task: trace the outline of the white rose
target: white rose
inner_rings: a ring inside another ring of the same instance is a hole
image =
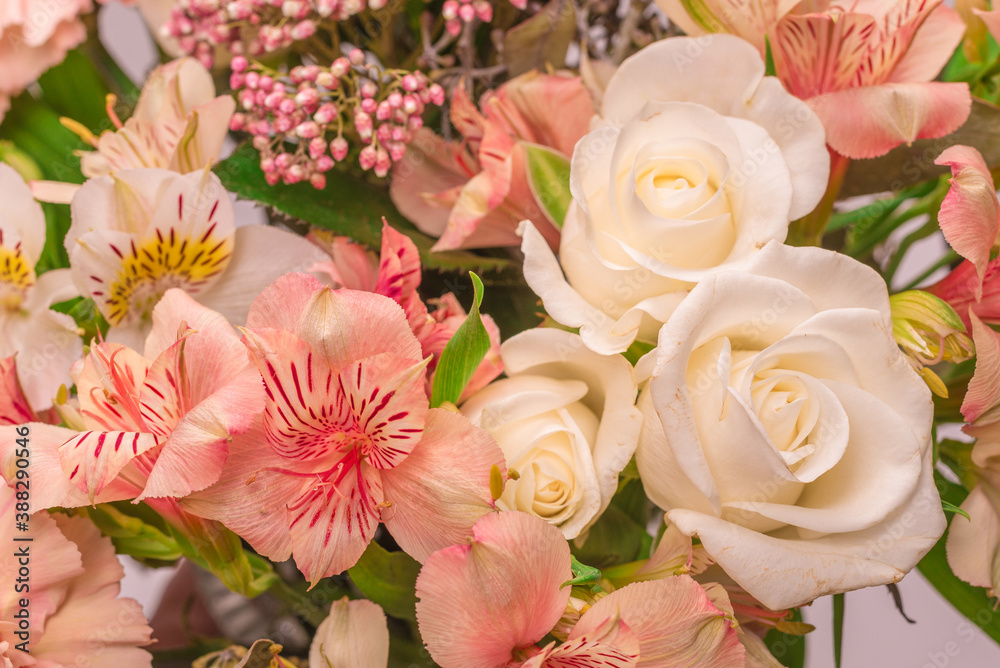
[[[789,222],[810,212],[825,192],[829,173],[829,160],[822,123],[805,103],[786,92],[776,77],[764,77],[765,65],[751,44],[727,34],[697,38],[671,38],[655,43],[625,61],[612,77],[605,92],[598,127],[577,143],[571,163],[572,203],[562,230],[559,262],[530,223],[524,226],[525,277],[552,317],[566,326],[577,327],[588,347],[603,354],[622,352],[637,338],[653,343],[658,329],[693,284],[723,269],[737,269],[768,241],[785,239]]]
[[[660,331],[652,378],[638,401],[645,420],[635,460],[648,495],[683,533],[698,537],[707,552],[747,591],[773,610],[797,606],[823,595],[899,581],[937,541],[946,526],[932,474],[931,428],[933,412],[930,392],[894,342],[886,285],[874,271],[843,255],[816,248],[793,248],[774,242],[764,248],[744,272],[723,272],[697,285]]]
[[[601,356],[587,349],[576,334],[556,329],[536,329],[523,332],[504,343],[501,352],[507,378],[492,383],[463,403],[462,412],[475,424],[487,430],[499,444],[508,465],[519,473],[519,479],[508,481],[497,504],[504,510],[520,510],[545,520],[558,527],[569,540],[576,537],[592,525],[608,505],[617,488],[618,475],[634,454],[642,419],[635,405],[637,390],[632,367],[622,356]]]

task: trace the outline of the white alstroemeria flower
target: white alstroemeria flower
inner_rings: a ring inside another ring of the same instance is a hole
[[[180,288],[207,307],[222,314],[234,324],[243,325],[252,300],[278,277],[288,272],[305,271],[326,257],[322,251],[300,236],[268,226],[254,225],[235,228],[232,202],[216,176],[206,169],[184,175],[161,169],[133,169],[89,180],[72,200],[72,225],[65,238],[74,281],[82,293],[93,298],[111,327],[107,338],[139,349],[150,328],[152,309],[169,288]]]
[[[586,348],[578,335],[557,329],[533,329],[514,336],[501,346],[501,354],[508,377],[492,383],[469,398],[462,406],[462,412],[494,437],[504,454],[507,466],[519,472],[518,480],[509,480],[496,504],[503,509],[524,511],[557,526],[569,540],[581,535],[600,517],[617,489],[618,476],[634,454],[642,420],[635,403],[637,388],[631,365],[622,356],[602,356]]]
[[[82,356],[82,344],[75,322],[70,316],[50,310],[50,305],[78,296],[68,269],[59,269],[36,275],[35,266],[41,255],[45,244],[46,222],[41,206],[33,199],[29,188],[14,169],[5,164],[0,163],[0,251],[0,358],[16,356],[17,375],[23,391],[32,409],[36,412],[50,408],[60,385],[71,385],[69,370],[72,364]]]

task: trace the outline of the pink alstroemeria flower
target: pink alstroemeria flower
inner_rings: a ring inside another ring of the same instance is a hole
[[[18,425],[34,422],[56,423],[60,420],[55,409],[36,412],[31,406],[24,394],[17,373],[16,360],[14,356],[0,359],[0,425]]]
[[[657,0],[664,11],[688,33],[731,32],[749,41],[765,54],[765,37],[769,38],[777,74],[789,91],[807,101],[823,122],[830,147],[844,157],[856,159],[878,157],[901,144],[924,138],[936,138],[948,135],[964,123],[972,106],[968,84],[933,82],[964,36],[965,26],[960,17],[940,0],[910,0],[895,2],[883,0],[816,0],[800,3],[795,0],[753,0],[734,10],[729,0]]]
[[[35,0],[6,0],[0,4],[0,121],[10,106],[10,98],[18,94],[48,69],[62,62],[69,50],[74,48],[86,39],[86,26],[78,19],[79,14],[91,11],[93,7],[91,0],[55,0],[40,7]]]
[[[521,220],[530,219],[555,250],[558,246],[560,221],[551,221],[533,197],[526,175],[524,144],[539,144],[570,157],[576,142],[587,133],[594,110],[591,98],[579,77],[562,74],[543,74],[533,71],[510,80],[482,97],[479,111],[462,85],[456,88],[451,104],[451,120],[464,139],[460,142],[448,142],[426,129],[419,130],[406,149],[413,159],[400,161],[394,169],[390,193],[400,211],[426,233],[439,238],[433,250],[520,245],[516,229]]]
[[[33,411],[42,411],[52,407],[52,401],[61,385],[71,386],[69,368],[82,354],[82,344],[75,322],[70,316],[50,310],[51,305],[78,296],[68,269],[52,270],[38,276],[34,270],[45,245],[46,224],[42,208],[32,197],[28,187],[14,169],[5,164],[0,163],[0,265],[0,358],[16,356],[18,380],[30,407]]]
[[[0,578],[9,585],[0,592],[0,667],[70,668],[85,665],[91,668],[150,668],[153,657],[140,647],[150,644],[152,632],[137,601],[119,597],[123,568],[116,557],[112,543],[86,518],[36,512],[29,519],[27,533],[15,532],[15,491],[0,484],[0,539],[13,553],[17,546],[30,546],[30,593],[19,593],[14,587],[19,567],[18,558],[7,555],[0,562]],[[16,617],[22,598],[29,598],[30,628],[24,630]],[[16,538],[30,537],[32,542],[17,543]]]
[[[471,541],[437,551],[425,562],[417,581],[417,618],[422,638],[435,661],[444,668],[554,668],[567,665],[628,667],[637,666],[683,668],[744,668],[747,658],[729,614],[715,606],[704,589],[687,575],[629,585],[598,600],[577,622],[563,645],[540,648],[536,645],[561,619],[569,602],[572,589],[561,585],[572,578],[569,546],[558,529],[540,519],[518,512],[506,512],[483,517],[475,526]]]
[[[179,288],[239,326],[244,323],[251,300],[277,277],[290,271],[304,271],[324,257],[319,249],[298,235],[264,225],[235,226],[233,205],[217,176],[206,169],[183,175],[158,168],[120,170],[113,175],[91,179],[83,185],[71,204],[72,224],[65,239],[74,281],[83,294],[92,297],[111,326],[107,340],[122,342],[137,350],[149,330],[151,310],[169,288]]]
[[[952,174],[949,191],[940,208],[938,219],[945,238],[957,253],[967,259],[948,276],[926,290],[946,301],[955,309],[972,335],[976,350],[976,369],[962,405],[962,412],[968,423],[993,421],[982,417],[1000,405],[1000,335],[983,322],[996,320],[995,302],[997,261],[990,261],[991,252],[1000,237],[1000,204],[989,168],[977,149],[956,144],[943,151],[934,163],[950,166]]]
[[[328,274],[335,283],[347,288],[372,292],[392,298],[403,308],[411,328],[421,345],[423,357],[433,356],[426,369],[428,395],[433,384],[433,376],[442,352],[467,315],[452,292],[447,293],[437,300],[430,300],[437,308],[430,312],[418,293],[422,275],[418,250],[410,238],[393,228],[384,220],[380,260],[360,246],[341,236],[320,244],[331,254],[331,260],[314,265],[311,270]],[[494,320],[488,314],[482,314],[481,318],[491,340],[491,348],[473,375],[462,394],[460,402],[488,384],[503,372],[503,364],[500,355],[500,332]]]
[[[343,289],[336,291],[301,273],[280,277],[253,302],[242,339],[263,377],[267,396],[262,420],[230,445],[230,458],[218,484],[185,500],[183,506],[198,515],[220,521],[271,560],[282,561],[292,556],[311,584],[355,565],[381,521],[405,551],[420,561],[439,548],[465,540],[477,518],[495,510],[489,482],[493,466],[505,475],[504,457],[493,439],[462,416],[444,409],[429,409],[424,384],[425,359],[400,306],[382,295]]]
[[[31,427],[33,497],[35,508],[76,507],[114,500],[154,498],[175,499],[213,484],[222,472],[231,438],[248,430],[256,414],[263,408],[263,392],[256,369],[250,364],[236,332],[221,315],[203,307],[180,290],[170,290],[153,312],[153,328],[142,353],[113,342],[92,345],[77,379],[82,431],[35,423]],[[0,427],[0,471],[9,481],[13,477],[14,427]]]

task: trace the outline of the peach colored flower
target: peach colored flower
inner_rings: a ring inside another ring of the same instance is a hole
[[[140,647],[150,644],[152,632],[137,601],[119,597],[123,568],[116,557],[112,543],[87,518],[37,512],[30,517],[28,533],[15,533],[15,491],[7,486],[0,486],[0,540],[16,553],[17,546],[30,546],[30,592],[20,593],[13,587],[18,577],[19,559],[7,555],[0,563],[0,578],[9,585],[0,593],[0,665],[10,668],[33,666],[40,668],[73,668],[84,665],[94,668],[150,668],[152,656]],[[17,616],[22,596],[29,599],[29,628],[22,628]],[[32,543],[17,543],[16,537],[32,538]]]
[[[489,483],[492,467],[505,471],[502,453],[489,435],[455,412],[430,408],[424,386],[425,359],[400,306],[385,296],[343,289],[334,291],[305,274],[293,274],[280,278],[254,301],[242,339],[262,375],[267,396],[262,420],[230,446],[231,455],[219,483],[183,502],[193,513],[221,521],[264,555],[279,562],[292,556],[311,584],[355,565],[381,521],[405,551],[420,561],[436,549],[464,540],[477,518],[495,509]]]
[[[595,108],[580,78],[563,73],[548,75],[533,71],[517,77],[482,97],[478,110],[463,86],[456,87],[451,106],[451,121],[464,138],[459,142],[448,142],[423,128],[407,147],[407,156],[394,168],[390,194],[400,211],[423,231],[438,238],[434,250],[519,245],[516,227],[524,219],[532,220],[553,248],[558,247],[560,221],[551,221],[533,198],[526,176],[524,144],[540,144],[570,157],[576,142],[586,133]]]
[[[789,91],[807,101],[824,122],[830,147],[847,158],[870,158],[882,155],[898,145],[919,139],[943,137],[963,124],[972,106],[968,84],[933,82],[963,37],[965,26],[960,17],[940,0],[889,2],[882,0],[857,0],[847,3],[826,0],[798,3],[793,0],[754,0],[735,9],[725,0],[699,0],[689,3],[678,0],[657,0],[668,15],[690,33],[731,32],[751,42],[764,55],[765,37],[769,38],[777,74]]]

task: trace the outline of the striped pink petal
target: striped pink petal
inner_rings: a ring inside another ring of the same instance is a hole
[[[974,423],[985,415],[993,412],[1000,403],[1000,334],[982,322],[974,313],[970,313],[971,329],[976,351],[975,371],[962,404],[961,411],[967,423]]]
[[[159,438],[152,433],[87,431],[74,436],[59,447],[59,455],[62,468],[69,480],[88,496],[92,503],[97,496],[135,457],[144,453],[159,445]]]
[[[34,421],[35,415],[23,393],[18,379],[15,356],[0,359],[0,425],[19,425]]]

